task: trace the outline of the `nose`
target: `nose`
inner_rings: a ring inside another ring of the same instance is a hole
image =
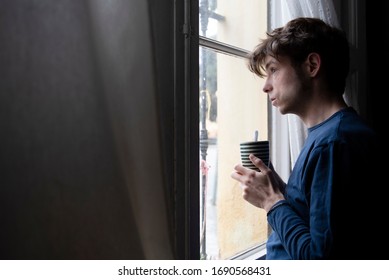
[[[265,83],[263,87],[263,91],[266,93],[268,93],[272,91],[272,86],[270,82],[269,83],[269,79],[267,79],[266,78]]]

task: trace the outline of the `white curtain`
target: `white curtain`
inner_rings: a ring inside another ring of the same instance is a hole
[[[271,136],[271,151],[272,162],[280,176],[286,181],[288,178],[307,135],[306,127],[296,115],[291,114],[285,115],[281,115],[276,107],[271,106],[271,117],[272,121],[271,125],[272,129]],[[339,27],[339,24],[335,10],[333,0],[270,0],[270,30],[282,26],[292,19],[303,16],[320,18],[332,25]]]

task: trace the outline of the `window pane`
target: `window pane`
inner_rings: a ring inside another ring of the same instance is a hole
[[[258,78],[248,70],[246,63],[244,59],[215,52],[209,49],[200,46],[200,168],[201,226],[201,255],[203,259],[227,259],[251,247],[259,245],[267,240],[268,230],[265,211],[255,207],[243,200],[239,184],[230,177],[234,165],[240,161],[239,148],[239,143],[245,141],[253,139],[255,130],[259,130],[259,140],[268,139],[267,118],[267,95],[262,92],[263,80]]]
[[[244,49],[249,50],[253,49],[254,46],[258,44],[258,40],[263,34],[265,29],[263,28],[266,24],[267,12],[267,1],[261,0],[246,0],[242,1],[232,0],[200,0],[199,3],[200,16],[199,21],[199,25],[200,35],[231,45]]]

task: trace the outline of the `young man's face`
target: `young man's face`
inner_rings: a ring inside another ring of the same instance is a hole
[[[265,67],[267,75],[263,90],[264,92],[268,94],[270,100],[273,106],[278,107],[281,114],[292,113],[298,114],[303,108],[307,101],[309,84],[309,80],[303,71],[296,72],[295,68],[292,67],[290,59],[285,57],[277,59],[271,56],[267,56],[265,60]]]

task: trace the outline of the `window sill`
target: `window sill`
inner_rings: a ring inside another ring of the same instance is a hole
[[[263,258],[266,254],[266,243],[261,244],[261,245],[253,247],[234,256],[229,259],[231,260],[255,260]]]

